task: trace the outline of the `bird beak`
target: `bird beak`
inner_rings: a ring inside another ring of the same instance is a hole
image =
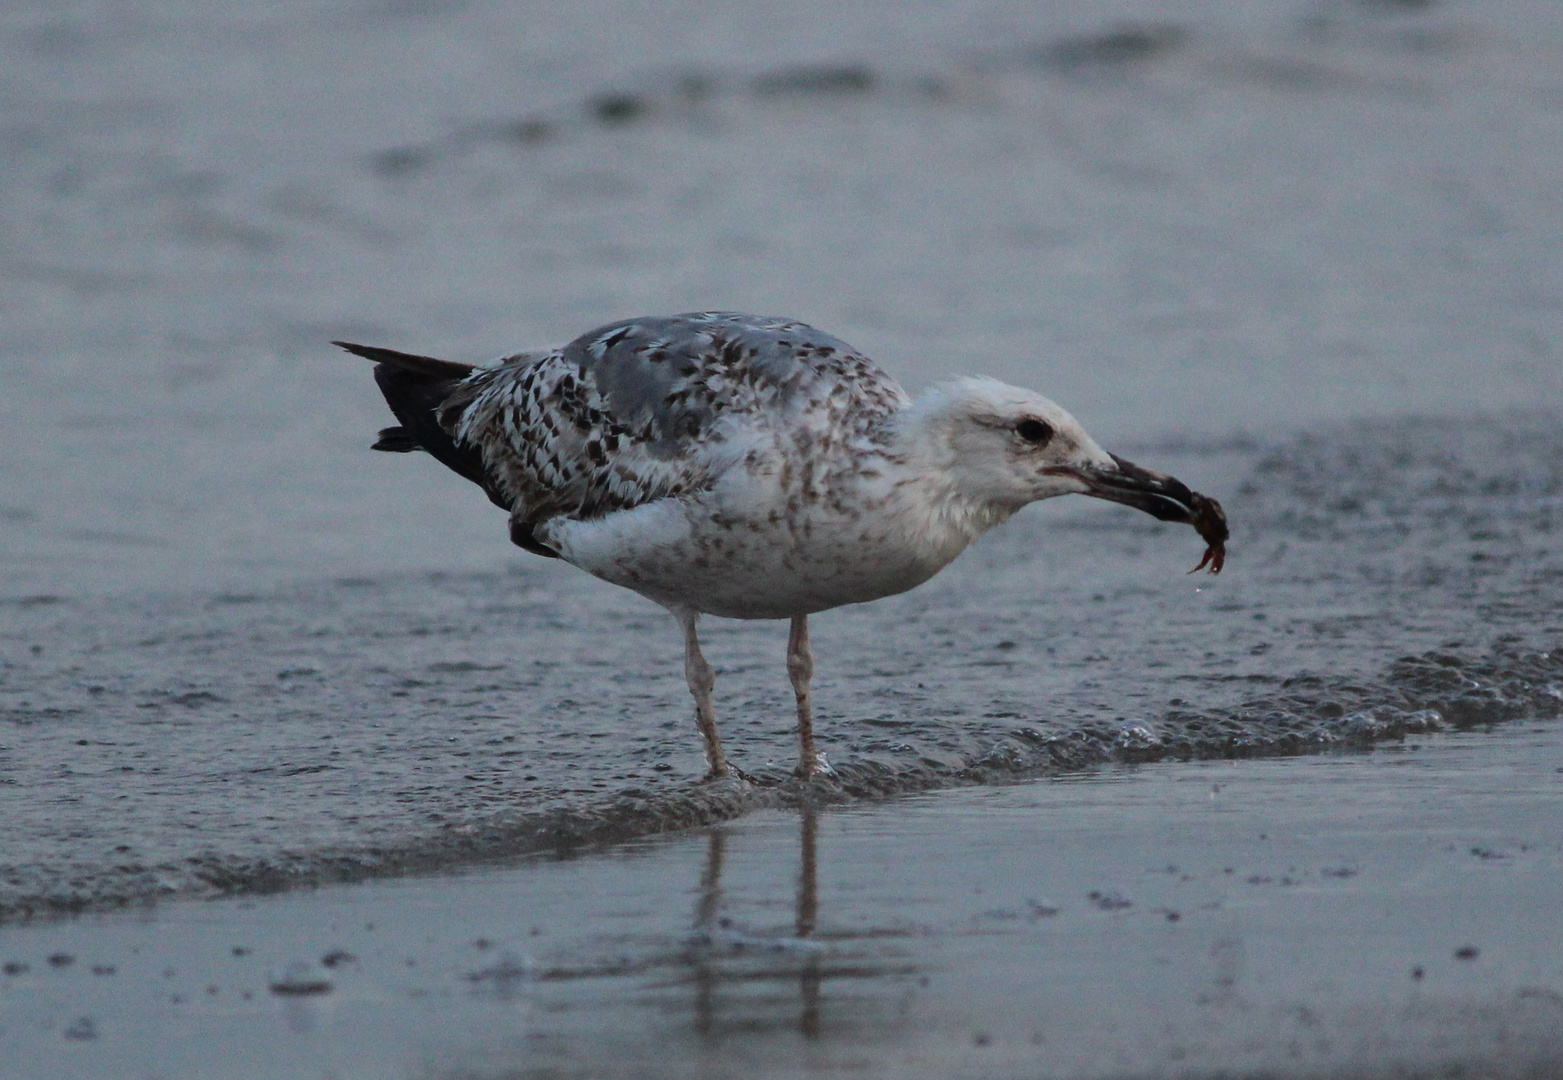
[[[1187,486],[1173,477],[1142,468],[1114,455],[1109,455],[1117,467],[1070,469],[1070,473],[1086,483],[1088,495],[1133,507],[1164,521],[1192,524],[1195,515],[1194,494]]]
[[[1142,468],[1114,455],[1109,455],[1116,467],[1058,467],[1047,469],[1047,473],[1072,476],[1086,485],[1085,494],[1129,506],[1147,513],[1160,520],[1193,525],[1208,545],[1206,555],[1196,570],[1209,566],[1212,573],[1218,573],[1224,562],[1224,544],[1229,534],[1224,512],[1216,500],[1193,491],[1174,477]]]

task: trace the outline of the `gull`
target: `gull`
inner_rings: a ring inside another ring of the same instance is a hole
[[[1161,520],[1193,524],[1208,545],[1198,569],[1220,572],[1228,530],[1219,504],[1175,480],[1105,452],[1065,409],[1037,393],[984,377],[956,377],[913,399],[878,365],[842,341],[796,320],[725,312],[700,312],[614,321],[558,347],[516,353],[479,367],[337,340],[338,347],[376,362],[374,376],[398,424],[382,430],[372,448],[393,453],[421,450],[480,487],[508,515],[511,542],[536,555],[557,558],[668,608],[683,630],[686,675],[711,779],[732,774],[717,729],[713,700],[715,673],[700,651],[699,616],[791,620],[786,664],[796,701],[800,756],[796,774],[805,778],[832,771],[814,741],[808,615],[897,594],[924,583],[984,534],[1033,501],[1081,493],[1138,508]]]

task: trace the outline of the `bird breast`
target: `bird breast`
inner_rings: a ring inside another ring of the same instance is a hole
[[[632,589],[667,607],[737,618],[785,618],[900,593],[926,581],[956,557],[977,534],[920,484],[898,476],[897,463],[874,449],[825,446],[803,453],[751,453],[704,491],[669,498],[588,521],[550,520],[538,534],[567,561],[602,579]]]

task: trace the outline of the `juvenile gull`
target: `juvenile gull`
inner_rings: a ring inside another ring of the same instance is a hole
[[[792,620],[786,664],[797,702],[801,776],[830,770],[813,739],[808,614],[903,592],[929,579],[985,532],[1036,500],[1077,492],[1122,503],[1164,520],[1193,524],[1209,545],[1198,567],[1220,572],[1227,530],[1220,506],[1169,476],[1145,470],[1102,450],[1069,413],[1043,396],[987,378],[956,378],[913,400],[886,372],[850,346],[799,321],[724,312],[702,312],[613,322],[557,348],[518,353],[481,368],[345,342],[334,344],[376,362],[376,381],[400,425],[382,430],[374,450],[423,451],[483,488],[492,502],[510,513],[510,540],[531,553],[560,559],[666,606],[684,631],[686,674],[712,778],[729,775],[711,701],[715,674],[698,647],[699,615]]]

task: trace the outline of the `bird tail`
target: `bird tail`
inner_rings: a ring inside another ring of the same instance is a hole
[[[399,425],[382,429],[372,449],[390,452],[424,450],[458,474],[485,488],[492,500],[509,510],[508,501],[499,498],[479,450],[457,443],[439,422],[437,411],[458,385],[478,369],[473,366],[342,341],[332,343],[351,353],[375,361],[374,377]]]
[[[508,512],[514,510],[513,503],[489,471],[478,449],[457,442],[440,422],[440,413],[460,386],[479,368],[473,366],[342,341],[332,342],[341,349],[376,362],[374,375],[384,397],[400,424],[382,429],[372,450],[404,453],[422,449],[458,474],[481,486],[492,503]],[[511,519],[511,542],[530,552],[552,559],[560,556],[534,538],[535,523]]]

